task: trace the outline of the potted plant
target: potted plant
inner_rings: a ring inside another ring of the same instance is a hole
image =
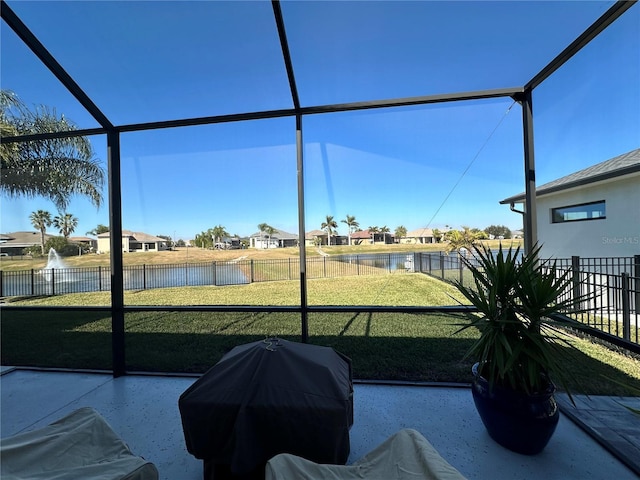
[[[480,335],[465,356],[474,359],[472,391],[475,405],[490,436],[500,444],[514,451],[525,454],[536,454],[543,450],[555,430],[559,417],[559,409],[554,397],[556,380],[570,394],[563,368],[568,348],[572,347],[553,315],[573,308],[576,299],[561,299],[571,286],[570,271],[560,272],[554,263],[538,259],[539,247],[535,247],[529,255],[521,255],[519,248],[503,251],[502,246],[496,253],[483,246],[476,247],[473,257],[462,260],[473,276],[472,287],[456,282],[457,288],[477,310],[470,323],[461,326],[458,332],[470,328],[478,328]]]

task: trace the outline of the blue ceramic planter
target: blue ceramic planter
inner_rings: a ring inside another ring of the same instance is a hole
[[[506,388],[495,386],[490,392],[487,380],[478,374],[478,363],[473,366],[474,379],[472,385],[472,391],[475,405],[490,436],[498,443],[506,448],[522,454],[533,455],[540,453],[546,446],[554,432],[559,420],[559,407],[554,397],[555,387],[551,382],[546,392],[541,394],[529,395]]]

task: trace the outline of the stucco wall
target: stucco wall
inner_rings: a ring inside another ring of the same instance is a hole
[[[97,245],[97,249],[98,253],[105,253],[110,252],[110,237],[102,237],[98,238]],[[122,240],[123,244],[123,251],[128,252],[130,247],[129,246],[129,237],[123,236]]]
[[[640,254],[640,173],[630,176],[542,196],[537,199],[538,235],[542,248],[542,257],[566,258],[576,255],[583,257],[606,257],[629,256]],[[561,223],[551,223],[551,209],[571,205],[598,201],[606,200],[606,218],[593,220]]]

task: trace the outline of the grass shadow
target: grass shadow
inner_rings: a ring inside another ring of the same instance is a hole
[[[383,313],[354,314],[348,313],[316,313],[309,316],[310,343],[330,346],[352,359],[354,379],[395,380],[469,383],[471,360],[463,361],[464,355],[478,335],[470,329],[458,335],[453,334],[465,319],[464,315],[436,314],[431,315]],[[203,373],[235,346],[274,336],[300,342],[300,316],[292,313],[166,312],[133,312],[125,315],[125,329],[126,368],[131,371],[190,373]],[[39,311],[12,311],[2,311],[1,334],[1,360],[3,365],[55,367],[82,369],[111,369],[111,318],[104,312],[71,310]],[[630,395],[624,385],[640,390],[640,379],[627,372],[638,366],[637,358],[629,367],[617,352],[603,360],[586,353],[571,351],[574,360],[567,365],[574,393],[621,395]]]

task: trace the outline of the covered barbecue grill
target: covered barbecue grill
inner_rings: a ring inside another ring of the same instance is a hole
[[[291,453],[318,463],[345,464],[350,451],[349,429],[353,423],[353,395],[351,361],[331,348],[271,338],[235,347],[181,395],[179,405],[187,448],[190,453],[205,462],[205,478],[208,470],[217,465],[234,476],[244,476],[262,472],[267,461],[278,453]]]

